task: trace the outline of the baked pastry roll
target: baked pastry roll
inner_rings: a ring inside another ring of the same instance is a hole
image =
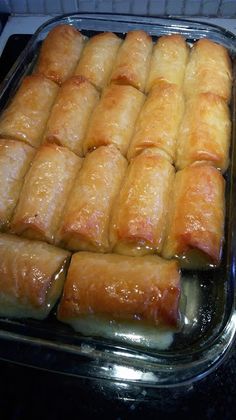
[[[44,138],[46,142],[50,142],[65,146],[80,156],[82,156],[82,144],[88,124],[89,119],[94,107],[98,101],[99,95],[95,87],[88,82],[84,77],[74,76],[65,82],[60,89],[60,90],[48,121]]]
[[[145,32],[141,30],[133,31],[127,33],[125,40],[119,50],[114,66],[111,77],[111,83],[115,83],[123,85],[130,85],[142,91],[143,92],[145,88],[146,80],[149,68],[153,44],[152,43],[152,38]]]
[[[176,152],[176,142],[179,126],[183,116],[184,110],[184,100],[182,90],[175,84],[171,84],[161,79],[149,94],[145,103],[141,110],[140,114],[135,127],[135,131],[127,155],[128,159],[132,158],[146,148],[156,147],[166,153],[171,162],[174,160]]]
[[[167,238],[163,250],[163,257],[168,258],[176,257],[180,259],[182,266],[188,268],[206,268],[212,265],[217,265],[220,263],[224,233],[224,218],[225,214],[224,205],[224,192],[225,182],[223,177],[217,169],[209,165],[199,163],[190,166],[176,173],[174,185],[172,201],[172,210],[169,218]]]
[[[127,161],[113,145],[101,147],[87,155],[83,163],[83,165],[77,177],[68,200],[63,217],[59,234],[62,245],[72,250],[87,250],[99,252],[106,252],[110,250],[109,237],[109,225],[111,209],[120,187],[127,165]]]
[[[158,150],[152,149],[147,149],[131,161],[129,168],[118,198],[114,206],[113,214],[111,222],[110,237],[111,243],[115,252],[127,255],[143,255],[156,252],[161,252],[166,230],[166,221],[168,213],[171,188],[174,180],[174,168],[166,158]]]
[[[115,319],[128,321],[132,320],[137,323],[145,321],[156,326],[162,325],[173,328],[177,326],[179,317],[180,275],[176,261],[166,261],[157,256],[131,257],[112,254],[100,254],[80,252],[73,255],[64,288],[63,296],[60,302],[57,315],[60,320],[70,324],[76,329],[78,319],[92,314],[107,317],[111,320]]]
[[[20,234],[31,239],[43,240],[54,244],[54,236],[59,224],[63,209],[67,199],[77,172],[80,167],[82,160],[72,152],[65,148],[53,145],[43,145],[38,151],[26,176],[19,200],[11,225],[11,232]]]
[[[119,48],[121,44],[122,40],[113,33],[107,32],[108,33],[103,33],[93,36],[87,43],[84,49],[75,72],[76,75],[80,75],[86,77],[98,90],[102,90],[108,83],[115,59]]]
[[[159,79],[163,79],[168,82],[176,84],[180,87],[182,87],[184,79],[185,69],[189,53],[189,49],[187,44],[184,38],[180,35],[176,34],[177,35],[169,35],[160,37],[157,42],[154,46],[151,61],[149,74],[147,80],[145,92],[149,92],[153,86],[157,83]]]
[[[145,98],[145,95],[131,86],[111,85],[105,89],[99,103],[95,109],[90,120],[88,131],[83,145],[84,153],[85,155],[88,151],[104,145],[114,144],[120,151],[124,155],[126,155],[134,129],[135,123]]]
[[[18,200],[25,175],[27,171],[35,153],[35,149],[28,145],[14,140],[8,140],[0,139],[0,198],[1,196],[0,205],[0,229],[5,229],[7,228],[13,212]]]
[[[185,114],[181,125],[179,131],[178,137],[176,166],[179,170],[196,161],[204,161],[210,163],[223,171],[227,169],[229,161],[228,157],[231,131],[231,126],[229,110],[224,100],[217,95],[210,93],[201,93],[187,101]]]
[[[189,61],[187,65],[184,83],[184,88],[187,99],[199,93],[206,92],[210,92],[219,95],[227,102],[229,102],[231,96],[232,80],[232,67],[230,58],[227,49],[221,45],[217,44],[210,40],[206,39],[201,39],[192,46]]]
[[[5,109],[0,118],[0,136],[3,138],[9,138],[23,141],[34,147],[38,147],[40,145],[45,127],[50,113],[51,108],[58,92],[58,86],[53,82],[42,75],[33,75],[25,77],[19,89],[7,108]]]
[[[0,317],[29,318],[43,319],[46,318],[61,294],[65,277],[65,269],[70,256],[69,252],[41,242],[24,239],[12,235],[0,234]]]
[[[59,25],[52,29],[47,36],[42,45],[36,69],[36,73],[42,73],[48,78],[60,85],[66,80],[73,75],[76,66],[81,54],[84,44],[85,39],[77,29],[70,25]]]

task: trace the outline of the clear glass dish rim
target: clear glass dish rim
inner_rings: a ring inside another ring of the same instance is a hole
[[[180,358],[171,354],[159,357],[149,356],[141,350],[136,352],[143,355],[142,366],[137,367],[134,359],[130,362],[130,353],[134,358],[135,351],[125,350],[121,346],[114,344],[116,351],[109,349],[109,356],[107,350],[95,351],[98,362],[96,369],[92,371],[84,359],[87,370],[86,377],[133,382],[148,386],[160,387],[167,387],[191,383],[209,373],[221,363],[231,347],[235,337],[236,327],[235,296],[234,295],[231,314],[221,334],[215,338],[210,347],[188,353],[186,358],[182,353]],[[18,58],[0,88],[0,101],[9,84],[32,47],[41,34],[55,24],[66,23],[72,24],[81,19],[99,21],[110,21],[143,25],[153,25],[154,29],[160,27],[166,32],[177,32],[182,33],[187,37],[188,33],[197,38],[197,30],[201,35],[205,34],[209,38],[211,34],[220,39],[223,38],[231,52],[236,53],[236,39],[235,35],[219,26],[187,19],[171,18],[134,16],[118,14],[109,14],[78,13],[74,14],[65,14],[49,20],[39,27],[22,53]],[[46,351],[56,351],[61,350],[67,353],[73,354],[77,357],[84,358],[85,354],[83,350],[83,338],[81,338],[81,346],[76,346],[62,343],[58,344],[46,339],[40,339],[16,333],[0,330],[0,338],[8,341],[27,342],[31,349],[38,351],[38,346],[43,346]],[[107,363],[117,366],[118,360],[117,350],[119,354],[119,365],[137,372],[130,378],[125,379],[119,371],[113,372],[110,368],[108,376],[105,372],[104,368]],[[65,373],[83,376],[81,371],[70,372],[66,367],[58,370]],[[233,139],[235,139],[235,121],[233,121]],[[235,264],[236,255],[232,255],[232,264]],[[90,351],[89,357],[94,358],[94,352]],[[51,369],[45,362],[44,369]],[[100,343],[102,347],[106,348],[107,344]],[[233,280],[235,289],[235,275]],[[140,364],[140,359],[137,355],[137,359]],[[0,357],[3,357],[0,350]],[[236,96],[234,92],[234,101]]]

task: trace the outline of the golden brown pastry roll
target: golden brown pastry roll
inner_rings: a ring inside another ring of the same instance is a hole
[[[135,127],[135,131],[127,155],[129,159],[135,156],[146,148],[156,147],[167,153],[167,158],[169,158],[172,163],[174,159],[176,151],[176,140],[180,123],[182,119],[184,111],[184,100],[182,90],[175,84],[171,84],[162,80],[151,90],[141,111]]]
[[[37,148],[40,145],[45,127],[50,113],[51,108],[58,92],[58,86],[53,82],[42,75],[33,75],[25,77],[19,89],[8,106],[2,114],[0,118],[0,136],[3,138],[9,138],[23,141]]]
[[[229,102],[231,96],[232,80],[232,67],[229,55],[226,48],[207,39],[201,39],[195,43],[191,50],[189,61],[187,65],[184,83],[184,88],[187,99],[199,93],[208,92],[214,93],[222,97],[225,101]]]
[[[83,165],[76,179],[66,206],[59,233],[62,245],[72,250],[87,250],[101,252],[106,252],[110,250],[109,237],[109,225],[111,209],[120,187],[127,165],[127,161],[113,145],[101,147],[87,155],[83,163]]]
[[[36,73],[42,73],[48,78],[61,85],[66,80],[73,75],[76,66],[81,54],[84,44],[84,38],[78,30],[72,26],[68,25],[59,25],[50,31],[43,43],[41,49],[36,69]]]
[[[159,79],[163,79],[168,82],[176,84],[180,87],[182,87],[184,79],[185,69],[188,57],[189,49],[187,44],[184,38],[180,35],[169,35],[160,37],[154,47],[151,59],[150,69],[146,85],[146,92],[149,92],[153,86],[157,83]]]
[[[59,305],[58,314],[59,320],[70,324],[76,328],[76,322],[80,317],[92,314],[128,321],[133,320],[137,322],[145,322],[156,325],[164,325],[172,328],[178,326],[179,311],[178,311],[180,292],[180,275],[176,261],[166,261],[157,256],[131,257],[112,254],[100,254],[80,252],[73,255],[65,285],[62,299]]]
[[[217,95],[210,93],[203,93],[194,97],[187,101],[185,114],[179,130],[177,148],[177,156],[176,165],[179,170],[196,161],[205,161],[224,171],[227,169],[231,129],[229,110],[224,100]]]
[[[61,294],[65,277],[65,269],[71,253],[42,242],[34,241],[23,239],[13,235],[0,234],[0,317],[29,318],[45,319]]]
[[[59,224],[63,209],[67,199],[76,175],[81,165],[82,160],[72,152],[65,148],[53,144],[42,146],[38,151],[26,176],[19,200],[11,225],[11,232],[20,234],[31,239],[38,239],[53,243],[56,230]]]
[[[28,145],[14,140],[8,140],[0,139],[0,215],[0,229],[6,229],[8,225],[15,207],[17,203],[23,183],[24,177],[35,154],[35,149]]]
[[[127,33],[125,40],[119,50],[114,66],[111,77],[111,83],[115,83],[123,85],[130,85],[142,91],[143,92],[145,88],[146,80],[149,69],[150,62],[152,49],[153,45],[152,43],[152,39],[146,32],[141,30],[133,31]]]
[[[176,257],[180,259],[183,266],[187,268],[205,268],[212,264],[217,266],[220,262],[224,232],[224,190],[225,182],[223,177],[217,169],[211,166],[198,163],[177,172],[174,184],[172,202],[172,208],[168,225],[168,232],[162,255],[166,258]]]
[[[93,85],[88,82],[85,78],[78,76],[74,76],[66,81],[61,87],[50,116],[44,137],[46,142],[56,143],[60,145],[65,146],[80,156],[82,156],[82,144],[88,124],[90,116],[99,98],[99,94]]]
[[[124,155],[126,155],[134,129],[135,123],[145,98],[145,95],[131,86],[111,85],[105,89],[99,103],[95,109],[90,120],[88,131],[83,146],[85,155],[90,150],[94,149],[102,145],[114,144],[120,151]]]
[[[169,207],[170,193],[174,177],[174,168],[166,158],[158,150],[152,149],[147,149],[131,161],[129,168],[118,198],[114,206],[113,214],[111,222],[110,235],[110,239],[115,251],[121,254],[130,255],[143,255],[161,251],[166,231],[166,221]]]
[[[76,75],[80,75],[86,77],[97,89],[102,90],[108,83],[115,59],[119,48],[121,44],[122,40],[113,33],[107,32],[108,33],[103,33],[93,36],[87,43],[84,49],[75,72]]]

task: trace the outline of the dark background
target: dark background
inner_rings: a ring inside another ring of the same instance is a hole
[[[134,385],[133,386],[107,381],[94,381],[47,372],[13,364],[8,362],[0,361],[0,420],[71,419],[131,419],[144,418],[167,419],[177,418],[184,419],[222,419],[227,420],[236,418],[236,352],[235,347],[226,361],[214,372],[204,379],[191,385],[172,389],[144,389]]]

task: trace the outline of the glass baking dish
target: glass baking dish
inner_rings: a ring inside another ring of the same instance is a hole
[[[45,321],[0,319],[0,358],[41,368],[88,378],[107,379],[155,387],[166,387],[189,383],[202,377],[218,366],[230,349],[234,340],[236,327],[235,296],[236,230],[236,217],[234,206],[236,202],[236,153],[234,143],[236,135],[236,125],[235,116],[236,96],[235,69],[236,39],[234,35],[219,27],[201,23],[176,19],[150,18],[120,15],[98,14],[74,14],[54,18],[39,28],[8,74],[1,87],[0,96],[0,110],[4,108],[25,75],[31,73],[36,61],[41,43],[51,29],[57,25],[64,23],[73,25],[88,37],[103,31],[112,31],[123,37],[126,32],[137,29],[143,29],[153,36],[153,40],[162,35],[174,33],[183,34],[189,43],[201,38],[206,37],[223,45],[228,49],[233,61],[233,92],[231,104],[232,128],[232,138],[230,155],[231,163],[225,176],[227,181],[226,198],[225,242],[222,261],[219,268],[208,271],[183,271],[182,275],[183,315],[183,326],[180,331],[175,333],[173,341],[169,348],[164,350],[141,346],[142,338],[129,331],[132,340],[127,340],[127,331],[118,330],[106,338],[83,336],[75,332],[69,327],[58,322],[55,315],[56,309]]]

